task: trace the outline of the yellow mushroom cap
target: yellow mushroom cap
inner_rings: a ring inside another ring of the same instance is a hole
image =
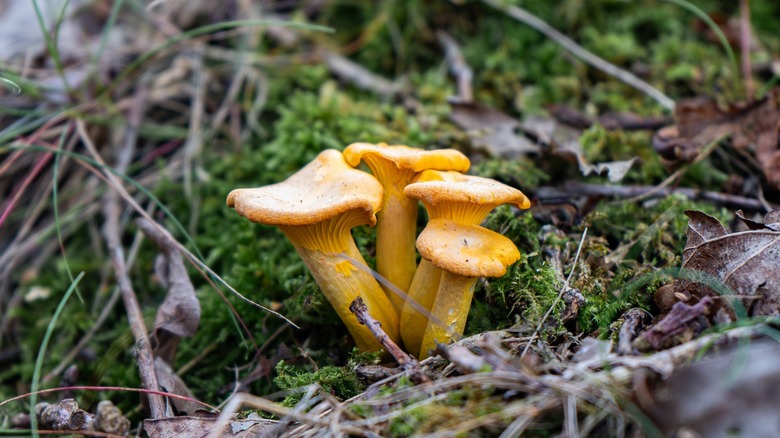
[[[531,205],[530,200],[519,190],[494,180],[475,176],[467,175],[452,171],[427,170],[420,173],[404,190],[406,196],[420,200],[427,205],[435,205],[442,202],[453,202],[477,204],[491,204],[495,206],[506,204],[513,204],[522,209],[528,209]]]
[[[430,261],[439,268],[460,275],[470,277],[500,277],[506,273],[506,267],[520,259],[520,252],[512,241],[503,235],[477,225],[460,224],[448,219],[438,218],[430,221],[417,240],[417,248],[423,258]]]
[[[467,171],[470,166],[470,161],[465,155],[455,149],[424,150],[401,145],[390,146],[384,143],[377,144],[361,143],[353,143],[344,150],[344,157],[351,166],[356,167],[362,160],[367,161],[366,159],[373,161],[372,158],[379,158],[392,163],[399,169],[410,170],[414,172],[420,172],[427,169],[450,170],[461,172]],[[368,166],[373,168],[372,163],[367,162]]]
[[[254,222],[270,225],[283,226],[299,226],[316,224],[335,217],[347,212],[351,212],[352,226],[367,224],[372,226],[376,224],[376,213],[382,206],[383,189],[378,180],[369,174],[349,166],[340,151],[329,149],[319,154],[316,159],[282,182],[264,187],[254,188],[236,189],[230,192],[227,198],[227,205],[234,208],[241,215]]]

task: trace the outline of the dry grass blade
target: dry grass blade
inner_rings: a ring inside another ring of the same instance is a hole
[[[564,293],[568,290],[570,281],[577,264],[580,254],[583,245],[587,234],[587,226],[583,231],[574,260],[572,264],[572,268],[564,283],[561,287],[561,290],[553,303],[542,318],[536,328],[531,338],[521,354],[521,359],[525,356],[547,319],[554,310],[556,306],[560,301]]]
[[[511,17],[532,27],[560,45],[578,58],[607,74],[616,78],[649,96],[668,110],[675,110],[675,102],[660,91],[630,72],[626,71],[587,51],[572,40],[535,16],[516,6],[507,4],[500,0],[482,0],[487,4],[504,12]]]

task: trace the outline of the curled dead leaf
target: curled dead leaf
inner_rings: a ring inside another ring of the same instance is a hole
[[[177,346],[180,338],[192,336],[197,332],[201,312],[200,305],[180,254],[173,243],[173,237],[157,225],[144,219],[139,219],[137,223],[140,229],[157,244],[161,252],[155,262],[155,269],[157,276],[164,287],[169,288],[165,299],[159,308],[156,316],[154,328],[150,336],[150,340],[155,356],[163,359],[169,364],[173,363]]]
[[[714,100],[706,97],[700,97],[679,101],[675,111],[676,125],[659,130],[653,138],[653,146],[660,155],[668,160],[680,162],[692,162],[705,146],[725,136],[730,136],[734,148],[750,153],[755,157],[770,185],[776,189],[780,189],[780,145],[778,141],[780,130],[780,89],[776,88],[765,97],[755,102],[744,104],[734,104],[726,108],[720,108]]]
[[[780,264],[780,232],[772,229],[777,224],[771,221],[764,228],[732,233],[728,232],[717,219],[698,211],[685,211],[689,219],[686,247],[683,252],[682,271],[697,274],[705,274],[697,280],[688,275],[678,280],[676,286],[677,292],[697,297],[710,296],[720,300],[721,305],[732,303],[733,307],[723,306],[732,319],[741,313],[746,316],[769,315],[777,314],[780,310],[780,272],[777,268]],[[773,221],[777,216],[779,211],[775,210],[767,215]],[[731,295],[724,298],[720,295]]]

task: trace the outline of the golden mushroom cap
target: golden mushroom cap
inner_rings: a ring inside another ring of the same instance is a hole
[[[512,204],[522,209],[528,209],[531,205],[530,201],[520,190],[491,179],[468,175],[452,171],[425,170],[418,175],[411,184],[407,185],[404,191],[405,195],[411,198],[418,199],[429,205],[434,205],[444,202],[454,202],[476,204],[491,204],[496,206],[504,204]]]
[[[421,256],[439,268],[457,274],[470,277],[500,277],[506,273],[506,268],[520,258],[520,252],[511,240],[500,234],[480,226],[460,224],[448,219],[438,218],[430,221],[417,239],[417,248]]]
[[[449,170],[464,172],[470,168],[470,161],[465,155],[458,151],[453,149],[426,150],[400,145],[388,145],[384,143],[375,144],[365,143],[353,143],[346,148],[343,153],[346,160],[351,166],[356,167],[362,159],[373,169],[373,161],[380,159],[394,164],[396,168],[418,172],[428,169]]]
[[[372,226],[376,224],[376,213],[382,206],[383,189],[378,180],[369,174],[349,166],[339,151],[331,149],[322,152],[311,162],[287,179],[279,183],[257,188],[245,188],[232,190],[227,197],[227,205],[234,208],[238,214],[254,222],[270,225],[283,226],[299,226],[316,224],[351,211],[353,225],[367,224]]]

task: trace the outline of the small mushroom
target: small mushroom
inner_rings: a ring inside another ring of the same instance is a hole
[[[452,171],[427,170],[420,173],[404,190],[407,197],[421,200],[428,213],[429,219],[445,218],[464,225],[479,225],[491,210],[502,204],[513,204],[522,209],[530,208],[530,200],[519,190],[491,179],[467,175]],[[423,332],[428,324],[428,316],[418,308],[430,311],[437,293],[441,271],[424,258],[420,262],[408,292],[409,300],[403,306],[400,317],[401,335],[407,350],[413,352],[420,350]],[[417,302],[420,307],[416,308],[410,302]]]
[[[452,149],[434,150],[428,151],[400,145],[390,146],[383,144],[353,143],[342,152],[347,162],[355,168],[362,160],[368,166],[384,188],[384,200],[378,216],[376,248],[376,258],[377,272],[406,293],[416,270],[415,242],[417,231],[416,227],[418,208],[417,201],[404,195],[404,189],[418,173],[426,169],[449,170],[464,172],[470,167],[469,159],[459,151]],[[382,286],[399,314],[404,302],[402,297]]]
[[[234,208],[241,215],[254,222],[278,226],[291,242],[307,266],[321,290],[347,327],[361,351],[375,351],[383,348],[367,328],[359,323],[348,307],[355,298],[361,297],[367,306],[370,314],[381,323],[384,330],[395,342],[399,340],[397,313],[367,268],[355,266],[355,262],[365,266],[365,261],[356,246],[350,232],[353,227],[366,224],[372,226],[376,224],[375,212],[381,207],[383,191],[381,184],[372,176],[349,166],[339,151],[326,149],[313,161],[283,182],[263,187],[232,190],[228,196],[227,205]]]
[[[438,218],[430,221],[417,240],[417,247],[422,257],[442,270],[441,278],[431,311],[432,319],[428,321],[423,337],[419,354],[420,359],[426,358],[436,342],[445,343],[463,334],[476,282],[479,277],[500,277],[506,273],[506,268],[520,258],[520,253],[512,241],[500,234],[477,225],[460,224],[451,220]]]

